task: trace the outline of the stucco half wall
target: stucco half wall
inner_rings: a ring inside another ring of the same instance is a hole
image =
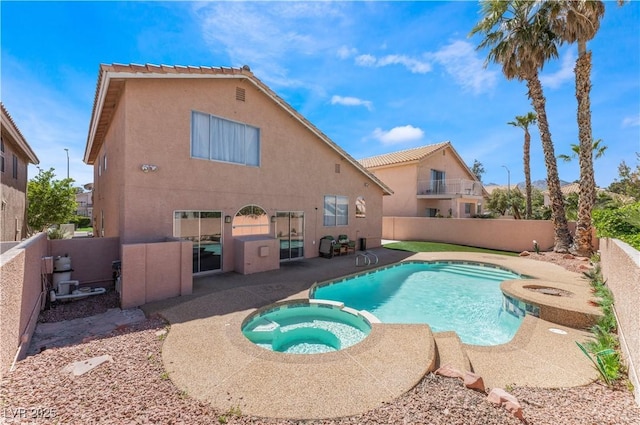
[[[122,265],[121,308],[125,309],[139,306],[146,303],[183,295],[191,295],[193,282],[192,265],[192,241],[168,241],[145,244],[123,244],[121,249],[122,255]]]
[[[634,387],[635,402],[640,406],[640,272],[640,252],[620,240],[608,238],[602,238],[600,244],[601,261],[603,276],[607,285],[614,294],[614,306],[619,328],[618,335],[629,373],[629,378]]]

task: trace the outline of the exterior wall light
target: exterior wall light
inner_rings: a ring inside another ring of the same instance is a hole
[[[149,171],[153,172],[157,171],[158,167],[157,165],[148,164],[144,164],[141,166],[141,170],[146,173],[151,172]]]
[[[271,215],[271,222],[274,223],[276,222],[277,218],[274,214],[272,217]]]
[[[226,215],[224,219],[225,223],[231,223],[232,219],[230,215]]]

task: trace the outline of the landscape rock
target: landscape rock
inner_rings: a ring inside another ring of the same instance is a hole
[[[521,257],[529,256],[531,255],[530,252],[526,251],[522,251],[519,255]]]
[[[474,390],[484,393],[486,392],[485,386],[483,380],[481,376],[475,373],[471,372],[466,372],[463,378],[465,387]]]
[[[499,388],[493,388],[487,397],[487,400],[492,403],[503,407],[514,416],[522,421],[524,420],[521,406],[519,402],[516,397],[512,395],[503,389]]]
[[[457,378],[464,379],[465,374],[457,369],[448,364],[445,364],[439,368],[434,372],[438,375],[439,375],[452,378]]]

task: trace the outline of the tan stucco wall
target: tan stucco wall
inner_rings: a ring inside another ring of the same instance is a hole
[[[42,288],[40,275],[41,269],[41,258],[47,255],[47,239],[45,234],[40,233],[23,242],[12,249],[2,254],[0,264],[0,379],[8,371],[18,351],[18,360],[22,357],[27,349],[40,312]]]
[[[94,215],[99,216],[101,208],[105,211],[106,236],[120,235],[123,244],[162,241],[173,235],[173,211],[178,210],[211,210],[234,216],[239,209],[250,204],[260,205],[270,217],[277,211],[303,211],[305,215],[305,257],[318,256],[317,241],[324,235],[346,234],[352,239],[367,237],[369,248],[380,244],[382,211],[382,189],[253,86],[236,80],[160,79],[127,80],[104,146],[108,154],[108,169],[103,175],[94,195]],[[190,126],[192,109],[259,127],[261,132],[261,167],[252,167],[190,158]],[[323,195],[344,195],[349,197],[349,226],[323,228]],[[223,230],[223,271],[233,270],[234,264],[231,225],[225,224]],[[355,201],[357,196],[365,196],[367,211],[367,218],[355,218]],[[236,86],[246,88],[246,102],[235,100]],[[141,164],[154,164],[158,171],[145,173],[140,170]],[[335,172],[336,164],[340,164],[340,173]]]
[[[419,211],[418,207],[417,190],[417,162],[392,167],[382,168],[371,170],[376,176],[394,191],[393,195],[383,197],[383,216],[424,216],[424,211]]]
[[[0,174],[0,200],[3,204],[0,214],[0,241],[19,241],[26,237],[26,204],[27,170],[27,158],[13,143],[11,138],[5,134],[4,129],[2,130],[5,149],[4,153],[5,171]],[[17,179],[13,179],[13,155],[15,154],[17,158]]]
[[[71,258],[71,265],[73,270],[71,276],[71,280],[78,280],[82,286],[113,288],[112,267],[112,261],[120,259],[120,253],[119,238],[114,237],[112,238],[82,238],[49,240],[49,251],[51,256],[67,256]]]
[[[513,220],[437,218],[417,217],[383,217],[383,238],[393,240],[418,240],[449,243],[493,249],[517,252],[526,250],[533,251],[533,240],[537,241],[541,250],[550,250],[554,244],[553,226],[551,221],[537,220]],[[575,222],[571,222],[568,227],[572,233],[575,228]]]
[[[105,137],[105,141],[99,152],[94,168],[93,217],[94,236],[117,237],[122,234],[123,228],[122,192],[124,184],[124,167],[125,150],[122,141],[125,135],[126,96],[122,96],[119,100],[114,114],[114,118]],[[101,235],[101,218],[103,214],[105,219],[104,235]],[[103,166],[105,155],[107,159],[107,166],[106,171]]]
[[[2,226],[1,241],[21,241],[26,235],[25,226],[26,228],[26,193],[13,187],[2,184],[0,191],[2,200],[6,203],[4,209],[0,211]]]
[[[619,328],[618,333],[622,349],[629,371],[629,378],[634,387],[635,402],[640,405],[640,273],[640,252],[627,244],[617,239],[603,238],[600,242],[600,248],[602,272],[607,285],[614,294],[614,306]]]

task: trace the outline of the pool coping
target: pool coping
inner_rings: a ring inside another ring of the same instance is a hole
[[[291,279],[284,274],[273,275],[284,283],[238,287],[208,294],[161,310],[160,314],[172,324],[163,346],[163,362],[174,384],[191,396],[207,402],[224,411],[237,407],[245,414],[263,417],[301,419],[335,418],[365,412],[396,398],[415,386],[425,374],[434,369],[436,355],[433,335],[428,325],[397,325],[373,324],[369,337],[349,348],[335,352],[311,355],[275,353],[256,346],[245,338],[239,327],[245,317],[259,308],[277,301],[306,297],[312,282]],[[513,340],[500,346],[483,347],[464,345],[474,372],[480,374],[488,388],[517,384],[547,387],[566,387],[584,385],[597,379],[597,373],[587,358],[580,352],[574,342],[589,339],[589,333],[527,315]],[[580,294],[571,301],[577,304],[588,303],[589,297],[588,285],[582,277],[553,264],[490,254],[450,253],[421,253],[413,255],[405,260],[454,260],[488,262],[531,277],[525,283],[549,282]],[[318,263],[320,267],[334,268],[336,261]],[[565,332],[561,334],[550,332],[550,328]],[[354,274],[362,270],[353,267]]]

